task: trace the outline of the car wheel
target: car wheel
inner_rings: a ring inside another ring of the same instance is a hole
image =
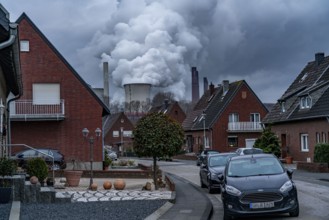
[[[298,217],[299,215],[299,204],[297,201],[297,207],[291,212],[289,212],[290,217]]]
[[[208,182],[208,190],[209,194],[211,194],[215,191],[214,190],[211,185],[211,181],[209,179]]]
[[[200,184],[201,188],[206,188],[206,186],[203,182],[201,176],[200,177]]]

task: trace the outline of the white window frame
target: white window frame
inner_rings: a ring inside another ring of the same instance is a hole
[[[56,105],[60,104],[60,84],[58,83],[35,83],[32,85],[33,97],[33,104],[36,105]]]
[[[115,130],[113,130],[113,137],[119,137],[119,131]]]
[[[300,135],[301,141],[301,151],[304,152],[309,152],[309,147],[308,138],[308,134],[303,133]]]
[[[20,43],[20,51],[23,52],[29,52],[30,50],[29,44],[29,40],[21,40]]]
[[[321,142],[320,133],[318,132],[316,132],[316,142],[317,144]]]
[[[307,96],[308,97],[301,97],[300,102],[300,108],[303,109],[310,108],[312,104],[312,100],[311,97]]]
[[[229,116],[229,122],[239,122],[239,114],[237,113],[230,113]]]

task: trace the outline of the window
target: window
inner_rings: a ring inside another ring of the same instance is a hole
[[[132,137],[132,131],[131,130],[129,131],[128,129],[127,131],[123,131],[123,136],[126,137]]]
[[[29,52],[29,41],[27,40],[21,40],[20,43],[20,51],[23,52]]]
[[[320,133],[318,132],[316,132],[316,143],[320,143],[321,142],[320,139]]]
[[[281,102],[281,110],[282,112],[286,112],[285,106],[285,102]]]
[[[322,132],[322,143],[326,143],[327,142],[326,137],[326,133],[324,132]]]
[[[303,152],[307,152],[309,151],[308,138],[308,134],[301,134],[301,151]]]
[[[229,122],[238,122],[239,121],[239,117],[238,113],[231,113],[229,116]]]
[[[48,83],[50,84],[46,84],[36,83],[38,84],[33,84],[33,104],[40,105],[60,104],[60,84],[54,84]]]
[[[301,109],[310,108],[311,106],[311,98],[309,97],[301,97],[300,102],[300,107]]]
[[[228,143],[229,147],[238,147],[238,137],[236,136],[229,136],[228,139]]]
[[[260,114],[258,113],[251,113],[250,116],[250,121],[253,122],[260,122]]]
[[[119,131],[113,131],[113,137],[119,137]]]

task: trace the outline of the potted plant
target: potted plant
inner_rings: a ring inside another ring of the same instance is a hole
[[[104,154],[103,169],[106,170],[108,170],[109,167],[112,163],[112,161],[108,154],[108,151],[106,150],[105,149]]]
[[[36,176],[38,179],[42,187],[43,185],[44,187],[44,182],[48,175],[48,167],[44,159],[40,158],[33,158],[28,161],[27,173],[32,177],[32,176]]]
[[[73,158],[71,159],[70,159],[72,163],[72,170],[66,170],[64,171],[64,175],[66,179],[66,185],[71,187],[75,187],[79,185],[81,177],[83,173],[83,171],[81,170],[76,170],[76,168],[78,161],[78,160]]]
[[[12,176],[16,169],[16,165],[14,161],[5,157],[1,158],[0,159],[0,174],[1,178],[0,185],[0,203],[7,203],[11,200],[10,199],[12,192],[12,187],[11,180],[9,179],[5,179],[6,176]]]

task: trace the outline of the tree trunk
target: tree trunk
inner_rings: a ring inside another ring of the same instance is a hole
[[[153,179],[155,187],[155,190],[158,190],[157,179],[157,168],[156,161],[157,161],[156,157],[153,157]]]

